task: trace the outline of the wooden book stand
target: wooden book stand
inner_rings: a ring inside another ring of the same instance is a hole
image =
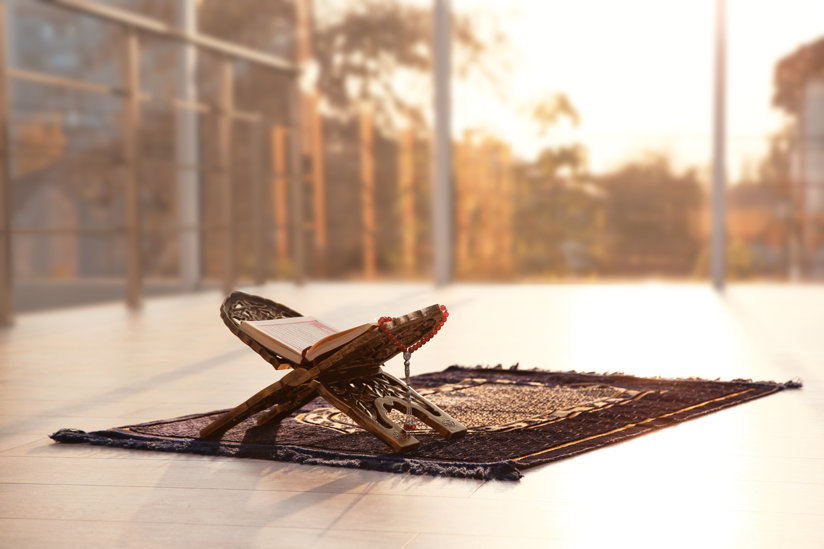
[[[239,329],[240,321],[302,316],[294,310],[264,298],[241,292],[234,292],[221,304],[221,317],[232,332],[277,369],[293,369],[287,375],[221,416],[200,431],[200,438],[217,436],[253,415],[266,410],[256,421],[258,426],[280,420],[319,395],[387,444],[396,452],[412,451],[421,443],[388,416],[390,409],[406,412],[407,385],[381,369],[383,363],[400,352],[376,326],[352,341],[309,364],[296,364],[270,351]],[[430,331],[441,320],[443,312],[435,305],[383,324],[403,345],[410,346]],[[444,437],[453,438],[465,435],[466,428],[413,390],[412,395],[412,413]]]

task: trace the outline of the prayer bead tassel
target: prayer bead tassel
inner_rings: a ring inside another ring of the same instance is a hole
[[[396,319],[389,317],[381,317],[378,322],[379,328],[390,341],[394,345],[403,352],[404,363],[405,381],[407,387],[406,396],[406,404],[407,406],[406,415],[403,426],[404,430],[415,430],[416,424],[412,406],[412,392],[410,378],[411,355],[434,336],[444,324],[448,318],[449,314],[445,306],[441,305],[442,318],[430,332],[424,336],[411,346],[407,347],[402,344],[396,337],[385,328],[384,324]]]
[[[405,382],[407,386],[406,399],[407,409],[403,427],[406,430],[413,430],[416,428],[414,416],[412,412],[411,393],[410,370],[410,366],[411,352],[407,350],[403,352],[405,376]]]

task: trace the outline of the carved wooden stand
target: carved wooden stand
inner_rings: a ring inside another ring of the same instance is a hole
[[[200,431],[201,438],[217,436],[255,414],[267,410],[255,420],[260,425],[278,421],[320,395],[391,447],[396,452],[414,450],[421,443],[389,417],[389,411],[394,409],[405,413],[407,409],[406,396],[407,386],[400,380],[382,370],[381,365],[400,352],[376,326],[348,344],[316,360],[311,364],[299,365],[275,354],[238,329],[240,321],[302,316],[294,310],[264,298],[240,292],[235,292],[226,299],[221,308],[221,317],[230,330],[277,369],[292,368],[290,373],[218,418]],[[383,324],[403,345],[410,346],[430,331],[443,318],[440,308],[435,305]],[[466,428],[413,390],[412,395],[412,413],[447,439],[465,435]]]

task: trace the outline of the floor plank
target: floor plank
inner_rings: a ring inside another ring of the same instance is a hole
[[[519,483],[421,477],[260,461],[53,444],[46,435],[61,427],[96,429],[232,406],[281,376],[237,341],[217,319],[218,293],[150,299],[139,314],[111,305],[21,315],[12,329],[0,330],[0,547],[473,547],[593,547],[630,539],[635,546],[698,547],[824,547],[824,348],[824,286],[733,285],[721,296],[702,285],[653,283],[597,285],[455,285],[437,289],[425,284],[312,283],[301,287],[281,283],[247,289],[344,326],[445,302],[452,314],[443,332],[413,356],[414,372],[437,371],[450,364],[535,366],[551,369],[730,379],[803,380],[803,389],[787,391],[591,453],[530,470]],[[403,366],[396,359],[388,364],[389,371],[400,376]]]

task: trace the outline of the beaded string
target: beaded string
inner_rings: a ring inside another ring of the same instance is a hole
[[[412,413],[412,405],[411,398],[412,392],[410,380],[410,364],[412,353],[417,350],[426,343],[439,331],[446,321],[449,315],[448,311],[444,305],[440,305],[442,315],[441,319],[432,330],[411,346],[407,347],[402,344],[388,329],[384,327],[385,323],[390,322],[397,319],[392,317],[381,317],[378,321],[378,326],[391,343],[403,352],[404,363],[405,381],[407,387],[406,396],[407,411],[403,426],[403,430],[414,430],[416,427],[414,415]]]

